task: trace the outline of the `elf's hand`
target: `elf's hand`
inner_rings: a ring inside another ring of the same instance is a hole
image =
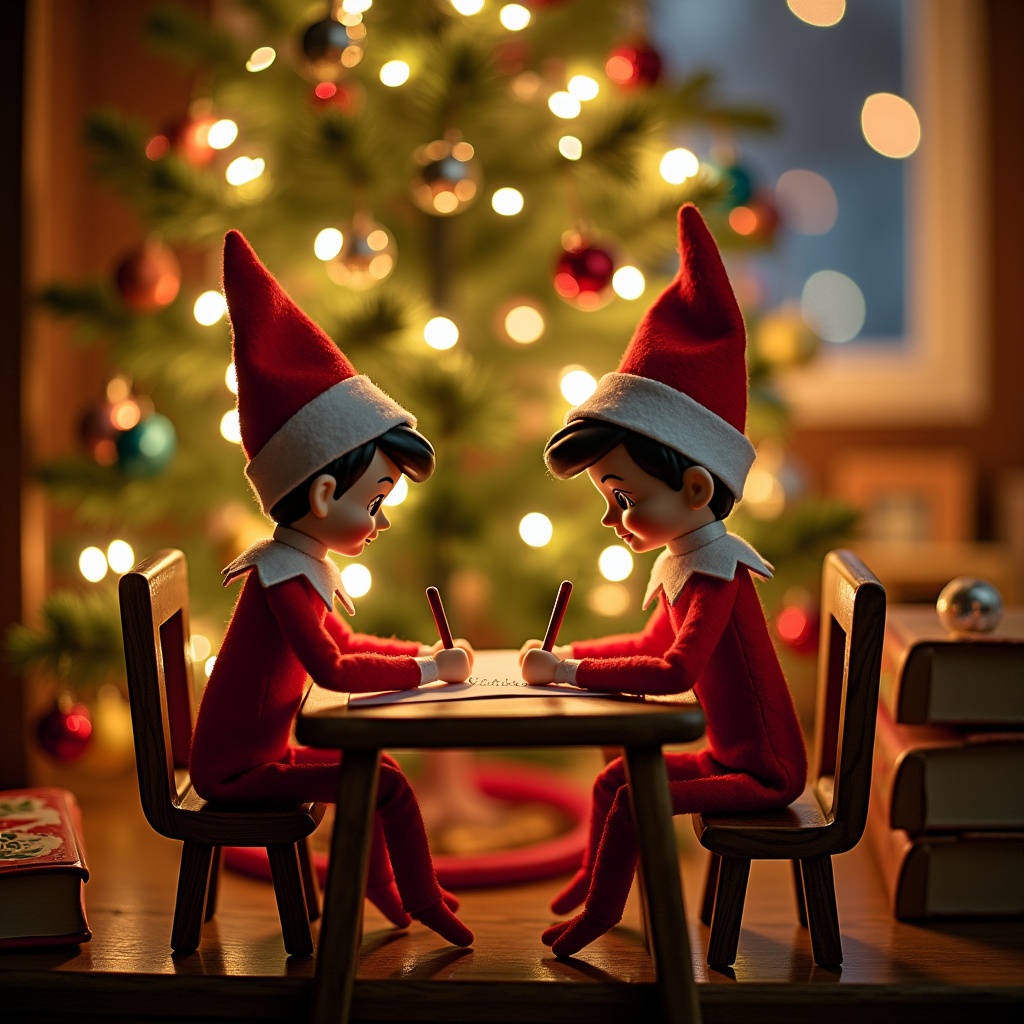
[[[542,641],[537,639],[530,639],[525,642],[520,649],[518,656],[519,663],[522,665],[525,657],[528,651],[534,649],[542,648]],[[555,645],[552,649],[552,653],[560,660],[564,660],[572,656],[572,649],[570,645]]]
[[[467,654],[469,658],[471,668],[475,658],[475,652],[470,642],[463,638],[456,638],[454,641],[455,647],[464,650]],[[440,651],[444,649],[442,642],[439,640],[430,646],[421,645],[419,656],[434,656]]]
[[[471,659],[469,654],[461,645],[448,649],[441,648],[433,656],[438,668],[438,675],[441,680],[450,683],[464,682],[471,674]]]
[[[538,646],[525,651],[522,662],[522,672],[523,678],[528,684],[539,685],[554,682],[556,669],[562,660],[553,653],[543,650]]]

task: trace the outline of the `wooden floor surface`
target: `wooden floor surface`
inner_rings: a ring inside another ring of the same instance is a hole
[[[270,885],[226,871],[218,916],[205,927],[201,948],[190,956],[172,957],[168,945],[179,846],[154,834],[143,820],[132,778],[79,789],[92,877],[85,889],[93,941],[68,951],[0,953],[0,1005],[5,1019],[48,1021],[288,1021],[300,1019],[309,999],[314,959],[286,957]],[[705,858],[686,819],[677,819],[694,973],[700,985],[702,1011],[707,1022],[741,1020],[755,1013],[758,1024],[828,1017],[828,1024],[864,1020],[869,1013],[906,1023],[962,1020],[964,1012],[984,1012],[986,1021],[1017,1020],[1024,1011],[1024,922],[951,922],[923,927],[891,919],[871,852],[865,845],[834,860],[845,960],[841,970],[815,967],[806,933],[796,923],[788,864],[754,863],[737,960],[731,971],[711,970],[703,960],[709,932],[695,918]],[[530,1021],[541,1024],[585,1019],[589,1024],[658,1019],[656,991],[641,934],[634,892],[622,925],[571,959],[556,960],[538,937],[552,919],[547,907],[562,878],[513,887],[461,891],[461,916],[477,935],[472,950],[454,949],[418,923],[407,931],[395,931],[368,905],[353,1013],[358,1021]]]

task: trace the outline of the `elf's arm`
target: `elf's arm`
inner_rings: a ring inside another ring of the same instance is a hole
[[[672,642],[661,656],[639,655],[563,661],[555,664],[541,652],[529,652],[523,665],[525,678],[532,683],[550,681],[550,672],[556,682],[568,682],[592,690],[648,694],[668,694],[684,692],[692,688],[703,672],[730,621],[738,589],[738,578],[726,581],[694,573],[678,599],[687,610]]]
[[[591,658],[620,657],[640,655],[656,656],[662,654],[673,642],[673,630],[663,600],[659,600],[643,631],[638,633],[613,635],[596,639],[577,641],[570,644],[573,659]]]
[[[428,666],[426,673],[421,668],[422,662],[407,654],[355,653],[343,652],[329,630],[323,625],[317,605],[321,600],[304,578],[297,577],[267,588],[265,593],[268,606],[296,655],[310,676],[317,684],[333,690],[348,692],[364,692],[380,690],[402,690],[414,688],[427,679],[437,677]]]
[[[409,655],[416,656],[420,651],[422,645],[415,641],[408,641],[395,638],[385,638],[353,631],[335,611],[329,611],[323,623],[340,650],[346,654],[371,653],[390,655]]]

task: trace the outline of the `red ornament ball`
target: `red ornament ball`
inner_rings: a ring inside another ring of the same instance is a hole
[[[149,312],[168,306],[176,297],[181,285],[181,271],[178,259],[170,248],[155,240],[149,240],[125,255],[116,268],[115,279],[117,289],[127,307],[135,312]]]
[[[120,432],[113,419],[114,405],[108,401],[104,401],[86,411],[79,422],[79,437],[83,450],[100,466],[112,466],[117,460],[116,438]]]
[[[81,756],[89,745],[92,733],[92,724],[88,709],[84,704],[75,703],[67,696],[55,702],[54,707],[41,717],[37,725],[36,734],[41,747],[53,758],[60,761],[71,761]]]
[[[608,77],[620,87],[626,89],[647,87],[655,84],[660,78],[662,71],[662,57],[645,39],[633,43],[619,46],[612,50],[606,59],[605,70]]]
[[[556,263],[553,283],[555,290],[566,302],[582,310],[590,311],[602,307],[611,298],[611,283],[615,268],[614,260],[611,254],[605,249],[581,240],[561,253]]]

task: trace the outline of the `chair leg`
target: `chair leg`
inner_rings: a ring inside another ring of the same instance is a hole
[[[801,865],[812,951],[815,963],[821,966],[836,966],[842,963],[843,958],[831,858],[827,854],[802,860]]]
[[[721,858],[717,853],[709,852],[701,905],[700,920],[705,926],[710,926],[712,920],[716,893],[718,882],[720,862]]]
[[[219,889],[219,882],[223,861],[223,847],[215,847],[212,856],[210,876],[207,891],[204,918],[204,923],[212,919],[216,912]]]
[[[800,860],[792,860],[791,864],[797,910],[799,922],[801,926],[806,928],[808,923],[807,919],[806,902],[801,870]]]
[[[314,951],[297,850],[295,843],[271,844],[267,849],[286,951],[292,956],[308,956]]]
[[[176,952],[194,952],[198,947],[200,942],[211,872],[214,848],[207,845],[187,841],[183,843],[172,927],[171,948]]]
[[[312,861],[309,838],[305,837],[297,842],[297,848],[309,922],[315,922],[320,916],[320,896],[318,880]]]
[[[736,958],[744,901],[750,866],[750,860],[741,858],[721,857],[718,872],[718,881],[710,934],[707,958],[709,965],[726,966],[733,964]]]

